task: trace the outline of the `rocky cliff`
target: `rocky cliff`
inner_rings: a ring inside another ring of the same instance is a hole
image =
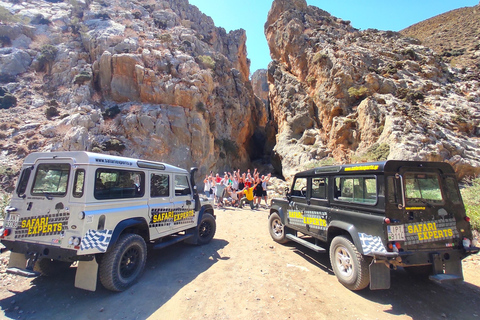
[[[350,22],[335,17],[320,9],[306,4],[305,0],[274,0],[264,29],[273,60],[268,69],[270,111],[276,133],[273,163],[287,179],[298,170],[325,164],[395,159],[447,161],[453,165],[460,176],[480,174],[480,87],[478,82],[445,62],[430,49],[421,45],[419,41],[391,31],[366,30],[360,31],[352,26]]]
[[[245,30],[238,30],[227,33],[223,28],[217,28],[211,18],[203,14],[186,0],[137,1],[99,0],[45,1],[30,0],[26,1],[0,1],[0,72],[2,108],[0,112],[0,128],[2,156],[2,168],[17,166],[25,154],[35,151],[62,150],[88,150],[168,162],[186,168],[196,164],[202,174],[215,170],[248,166],[251,155],[257,153],[255,142],[263,140],[266,116],[261,100],[255,98],[249,78],[249,61],[247,57]]]

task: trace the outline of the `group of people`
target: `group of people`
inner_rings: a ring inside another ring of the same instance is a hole
[[[260,175],[256,168],[255,169],[252,175],[249,168],[246,173],[240,173],[240,169],[232,173],[230,172],[224,172],[223,178],[218,172],[214,177],[212,172],[204,178],[204,189],[205,195],[209,198],[214,198],[214,202],[217,207],[223,207],[227,205],[242,208],[244,205],[249,204],[252,210],[259,207],[263,198],[265,202],[265,207],[268,207],[267,186],[270,180],[271,174],[266,175]]]

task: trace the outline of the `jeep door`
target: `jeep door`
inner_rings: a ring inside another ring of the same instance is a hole
[[[310,205],[308,209],[304,214],[304,221],[307,230],[323,241],[327,241],[327,229],[330,212],[328,198],[328,177],[311,177],[311,191],[309,201]]]
[[[150,172],[150,195],[148,203],[149,209],[149,227],[151,235],[151,238],[157,238],[166,234],[170,233],[173,227],[174,212],[172,180],[172,175],[165,172]]]
[[[463,222],[462,216],[466,214],[461,200],[454,175],[450,176],[442,176],[440,170],[433,168],[410,168],[404,167],[399,170],[401,179],[400,186],[405,198],[400,198],[402,205],[399,214],[390,211],[391,219],[400,222],[401,233],[394,231],[392,226],[388,235],[390,240],[399,241],[409,249],[444,248],[451,246],[459,242],[460,236],[459,229],[467,228],[457,228],[457,220]],[[448,184],[448,189],[443,185]],[[466,223],[464,227],[468,227]]]
[[[22,241],[47,244],[60,245],[65,232],[68,227],[68,222],[70,215],[69,207],[71,188],[69,185],[71,181],[72,169],[74,165],[73,159],[69,158],[62,158],[54,159],[38,159],[32,167],[25,167],[21,174],[20,180],[14,197],[11,204],[17,210],[13,210],[6,219],[5,225],[14,229],[14,236],[17,241]]]
[[[174,173],[174,190],[173,201],[175,213],[174,216],[173,226],[172,226],[175,231],[179,231],[191,228],[196,225],[196,221],[198,217],[198,213],[194,211],[193,189],[190,183],[189,175],[185,173],[186,174]]]
[[[304,214],[307,209],[307,200],[309,184],[309,179],[306,177],[296,177],[293,183],[292,188],[290,195],[290,200],[288,210],[286,214],[286,219],[285,224],[294,229],[301,232],[306,232],[307,230],[306,226],[304,222]]]

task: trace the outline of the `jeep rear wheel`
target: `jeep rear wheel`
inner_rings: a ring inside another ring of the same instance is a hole
[[[287,242],[289,241],[286,237],[285,227],[282,222],[280,216],[275,212],[270,215],[269,220],[269,228],[270,234],[273,240],[277,242],[282,244]]]
[[[332,241],[330,247],[330,259],[333,270],[339,282],[349,289],[354,291],[366,288],[369,284],[369,273],[368,264],[364,256],[360,254],[352,242],[346,236],[337,236]]]
[[[101,261],[99,273],[101,284],[107,289],[114,291],[123,291],[133,284],[140,276],[144,268],[146,260],[147,250],[145,242],[143,238],[136,234],[123,234],[119,239],[112,250],[106,253],[103,257]]]

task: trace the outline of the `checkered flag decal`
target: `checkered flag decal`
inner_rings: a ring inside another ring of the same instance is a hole
[[[96,249],[100,250],[101,252],[105,252],[111,239],[112,234],[114,230],[93,230],[89,229],[83,238],[81,244],[81,250]]]
[[[379,236],[374,236],[363,233],[359,233],[359,236],[362,243],[362,247],[364,252],[364,255],[368,255],[372,252],[381,252],[385,254],[386,250]]]

